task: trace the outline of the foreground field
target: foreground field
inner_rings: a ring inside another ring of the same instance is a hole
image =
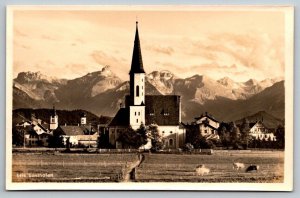
[[[13,182],[117,182],[122,181],[127,169],[130,165],[135,163],[138,159],[136,154],[67,154],[27,153],[29,154],[21,153],[19,154],[13,154],[13,167],[12,171]]]
[[[125,154],[64,154],[60,153],[56,154],[52,153],[13,153],[13,165],[12,170],[13,178],[13,182],[125,182],[130,180],[138,182],[253,182],[258,183],[283,182],[283,163],[284,156],[283,152],[277,151],[262,152],[258,151],[254,152],[219,152],[212,155],[162,154],[144,154],[143,159],[135,153]],[[243,170],[239,171],[233,170],[232,165],[233,162],[242,162],[247,165],[256,164],[260,166],[259,172],[247,173]],[[200,164],[204,164],[211,170],[210,174],[202,176],[195,175],[195,167]]]
[[[283,182],[283,152],[251,152],[247,153],[239,152],[223,152],[212,155],[147,155],[144,161],[136,171],[136,181],[143,182],[156,182],[160,181],[171,182],[253,182],[258,183]],[[247,165],[254,164],[261,166],[258,172],[247,173],[243,170],[237,171],[233,169],[232,162],[242,162]],[[202,176],[196,176],[195,171],[196,165],[205,164],[210,170],[210,174]]]

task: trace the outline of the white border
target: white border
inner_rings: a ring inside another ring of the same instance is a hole
[[[43,6],[33,6],[7,6],[7,13],[6,36],[6,189],[9,190],[197,190],[248,191],[293,191],[293,95],[293,90],[294,77],[293,73],[294,35],[294,8],[290,6],[214,6],[206,5],[202,6],[196,5],[187,5],[157,6],[153,5],[149,6],[127,6],[95,5],[87,6],[83,5],[69,6],[55,6],[51,5]],[[12,165],[12,138],[10,134],[12,130],[12,81],[13,77],[12,73],[13,43],[13,12],[16,10],[121,10],[139,10],[174,11],[182,10],[187,11],[263,11],[281,11],[285,13],[285,21],[286,25],[285,38],[285,121],[286,141],[284,168],[284,183],[270,183],[266,184],[258,183],[183,183],[179,182],[173,183],[88,183],[12,183],[12,173],[11,169]]]

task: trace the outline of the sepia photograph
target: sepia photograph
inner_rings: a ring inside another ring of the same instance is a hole
[[[11,190],[214,190],[289,191],[293,190],[293,76],[294,8],[289,6],[96,6],[7,6],[6,86],[6,189]]]

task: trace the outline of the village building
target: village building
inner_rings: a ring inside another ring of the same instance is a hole
[[[199,117],[195,118],[195,124],[199,129],[199,133],[203,136],[218,135],[218,129],[220,125],[220,122],[217,120],[211,115],[206,112]]]
[[[51,135],[49,130],[48,128],[48,124],[46,123],[42,123],[42,120],[32,117],[31,120],[23,121],[20,123],[16,124],[16,130],[23,131],[24,135],[24,145],[28,147],[44,146],[48,146],[49,142],[48,141],[50,135]]]
[[[220,138],[218,133],[218,129],[220,125],[220,122],[211,115],[206,112],[204,113],[206,114],[201,114],[201,116],[195,118],[195,119],[196,120],[191,123],[184,124],[184,126],[186,129],[186,135],[187,137],[186,142],[189,143],[193,141],[195,137],[195,136],[199,135],[203,137],[207,140],[219,140]]]
[[[62,142],[65,147],[68,143],[72,147],[97,147],[98,135],[99,134],[90,128],[85,127],[87,126],[59,126],[56,130],[57,133],[58,131],[61,135],[59,136],[62,138]]]
[[[55,108],[53,108],[52,114],[50,117],[50,121],[52,121],[52,125],[49,126],[53,128],[55,128],[52,133],[59,134],[54,136],[60,136],[63,145],[65,146],[78,147],[97,147],[98,138],[99,136],[98,131],[91,126],[92,125],[87,125],[86,113],[82,113],[80,119],[80,124],[76,125],[59,125],[58,122],[58,116],[56,113]]]
[[[177,95],[146,95],[145,78],[145,71],[143,65],[138,28],[138,22],[136,22],[136,29],[133,52],[131,67],[129,74],[130,78],[130,93],[125,98],[125,107],[121,107],[109,125],[109,143],[117,148],[122,148],[121,142],[118,142],[118,138],[119,134],[130,126],[135,130],[139,128],[143,124],[147,126],[152,124],[156,124],[160,133],[164,138],[165,148],[172,149],[176,149],[183,146],[185,143],[185,129],[180,125],[181,121],[181,98]]]
[[[257,121],[253,123],[251,123],[249,124],[250,128],[249,132],[251,136],[252,136],[256,139],[259,140],[272,141],[276,141],[276,137],[272,131],[264,125],[263,121]]]

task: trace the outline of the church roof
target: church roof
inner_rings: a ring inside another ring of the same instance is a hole
[[[146,109],[145,107],[146,115],[145,114],[146,121],[146,125],[152,124],[154,123],[160,126],[169,125],[179,125],[180,121],[179,118],[180,114],[179,110],[180,106],[180,96],[174,95],[146,95],[145,99],[145,103]]]
[[[179,110],[180,106],[180,96],[176,95],[145,95],[145,117],[146,125],[152,124],[156,124],[160,126],[176,126],[180,124],[180,120],[179,118],[180,114]],[[126,108],[121,108],[108,126],[129,126],[129,105],[133,99],[133,98],[127,94],[125,104],[126,102]]]
[[[120,108],[119,110],[108,126],[129,126],[129,109],[127,108]]]
[[[138,22],[136,22],[136,31],[134,43],[133,54],[132,58],[130,74],[137,73],[145,73],[143,66],[143,64],[141,52],[139,36],[138,29]]]

